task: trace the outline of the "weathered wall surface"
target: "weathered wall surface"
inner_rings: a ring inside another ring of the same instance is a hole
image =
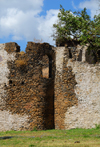
[[[76,48],[65,48],[61,47],[57,48],[56,59],[56,67],[55,88],[55,128],[58,129],[70,129],[79,127],[80,128],[91,128],[95,127],[95,124],[100,124],[100,73],[100,64],[94,64],[96,65],[86,63],[86,52],[87,46],[81,47],[82,46],[77,46],[77,50],[74,49]],[[60,58],[57,57],[61,56],[60,57]],[[61,55],[60,53],[61,50]],[[63,55],[62,53],[63,50]],[[61,68],[56,68],[59,67]]]
[[[75,87],[74,88],[76,95],[76,96],[78,100],[78,105],[76,106],[71,107],[66,111],[65,118],[65,128],[67,129],[79,127],[80,128],[94,128],[95,126],[95,124],[100,124],[100,64],[96,65],[92,65],[87,63],[77,62],[71,62],[71,60],[69,60],[67,66],[71,66],[72,68],[72,70],[75,75],[75,79],[77,83]]]
[[[19,130],[26,129],[29,127],[28,120],[29,120],[27,115],[23,114],[25,115],[12,114],[11,112],[5,110],[1,111],[0,109],[0,131],[17,130],[15,131]]]
[[[12,129],[21,130],[25,129],[32,130],[35,128],[40,129],[49,129],[54,128],[54,90],[55,58],[55,54],[50,45],[46,43],[42,44],[37,43],[29,42],[26,49],[26,53],[22,52],[18,52],[20,51],[19,46],[15,43],[6,43],[2,49],[1,50],[1,56],[2,54],[1,60],[1,71],[3,68],[3,75],[4,73],[3,81],[3,83],[1,79],[1,84],[2,88],[1,91],[4,90],[2,96],[1,94],[1,99],[3,100],[0,108],[2,111],[0,117],[0,123],[2,130],[10,130]],[[45,77],[43,71],[45,68],[49,68],[49,73],[47,72]],[[2,67],[3,63],[5,67]],[[2,80],[2,76],[1,74],[1,78]],[[6,117],[7,115],[8,113],[8,117]],[[1,124],[4,123],[4,125]],[[3,56],[4,53],[4,58]]]
[[[55,129],[69,129],[78,127],[81,128],[90,128],[95,127],[95,124],[100,124],[100,88],[100,64],[94,64],[96,65],[86,63],[88,57],[89,57],[86,53],[87,46],[68,47],[67,46],[54,48],[47,43],[38,43],[28,42],[26,50],[26,53],[20,51],[20,47],[16,43],[12,43],[0,44],[0,131],[12,130],[32,130],[35,128],[40,129],[53,129],[55,126]],[[94,63],[94,59],[92,57],[90,63]]]
[[[8,67],[8,62],[11,62],[15,60],[16,51],[17,49],[17,45],[15,44],[12,45],[12,49],[13,51],[9,50],[11,51],[9,55],[8,53],[5,49],[5,44],[0,44],[0,131],[4,131],[13,129],[14,130],[18,130],[23,126],[28,126],[27,122],[28,120],[28,119],[27,115],[22,115],[24,116],[20,115],[20,116],[16,114],[12,114],[8,111],[10,110],[6,110],[6,101],[7,91],[5,89],[5,85],[8,86],[9,84],[9,78],[8,78],[10,71]]]
[[[68,48],[63,47],[59,47],[57,48],[56,61],[56,68],[55,85],[55,102],[54,100],[55,108],[55,129],[65,129],[65,114],[68,108],[74,106],[75,104],[76,106],[78,102],[74,91],[74,86],[76,85],[75,76],[72,72],[72,70],[71,66],[68,67],[66,66],[68,61],[69,55]]]

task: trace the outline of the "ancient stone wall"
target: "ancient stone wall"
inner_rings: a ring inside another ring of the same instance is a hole
[[[9,85],[9,79],[10,69],[8,67],[8,62],[13,62],[16,58],[16,52],[20,51],[19,50],[19,46],[17,44],[13,43],[14,44],[8,44],[11,45],[10,48],[10,53],[8,53],[7,48],[5,50],[5,44],[0,44],[0,131],[13,130],[11,129],[15,130],[19,130],[21,126],[26,126],[24,127],[28,126],[28,116],[24,114],[25,115],[21,115],[13,114],[8,110],[6,109],[7,105],[6,104],[7,90],[4,88]]]
[[[72,62],[69,60],[67,65],[68,67],[71,66],[72,68],[72,70],[75,75],[75,79],[77,83],[75,87],[74,88],[75,93],[78,100],[78,104],[77,106],[73,106],[69,108],[66,112],[65,117],[65,129],[77,128],[94,128],[96,124],[100,124],[100,64],[94,65],[89,64],[75,61],[77,62]]]
[[[81,128],[90,128],[95,127],[95,124],[100,124],[100,91],[99,93],[100,85],[100,63],[92,64],[88,63],[95,63],[93,58],[91,56],[91,62],[87,63],[89,61],[90,55],[88,57],[87,52],[86,54],[88,45],[84,46],[80,46],[76,44],[78,46],[70,46],[69,44],[64,47],[53,47],[46,43],[40,43],[28,42],[25,52],[20,52],[20,47],[16,43],[12,43],[0,44],[0,131],[13,130],[32,130],[36,128],[40,130],[45,129],[70,129],[78,127]]]
[[[77,100],[76,95],[74,90],[75,84],[76,86],[75,74],[73,74],[71,66],[66,67],[68,66],[67,65],[69,57],[69,49],[64,47],[57,47],[56,56],[56,69],[55,86],[55,103],[54,101],[55,105],[55,129],[65,129],[65,114],[68,109],[69,108],[73,106],[78,104],[78,98]],[[60,56],[60,58],[57,57]]]
[[[77,46],[76,50],[72,47],[68,47],[62,48],[64,47],[59,47],[57,48],[56,59],[56,67],[55,88],[55,128],[58,129],[63,129],[82,128],[94,128],[96,124],[100,124],[100,90],[99,92],[100,86],[100,63],[98,64],[90,64],[86,62],[87,54],[86,56],[86,51],[88,46]],[[57,68],[60,67],[61,65],[61,68]],[[60,58],[57,57],[60,56]]]
[[[29,42],[26,49],[26,53],[22,52],[19,52],[18,48],[19,49],[17,44],[13,43],[7,43],[3,49],[5,53],[6,51],[7,57],[4,57],[10,60],[6,60],[6,65],[8,72],[6,76],[7,77],[7,81],[2,81],[4,82],[0,84],[3,86],[4,92],[1,99],[5,101],[3,103],[4,107],[3,109],[1,105],[2,113],[8,112],[7,113],[6,115],[10,113],[4,120],[9,123],[12,128],[10,127],[5,127],[5,131],[6,130],[14,129],[21,130],[25,129],[32,130],[35,128],[40,129],[49,129],[54,128],[54,89],[55,59],[55,55],[54,51],[50,45],[45,43],[43,44],[36,44],[32,42]],[[43,78],[42,68],[48,67],[49,65],[49,71],[48,76],[44,77]],[[12,116],[14,116],[12,123],[14,123],[14,125],[12,125],[9,121]],[[19,125],[17,125],[19,118],[22,123]],[[18,117],[16,121],[15,119],[17,114]],[[2,124],[2,118],[1,120],[0,127]],[[45,59],[46,54],[48,57],[48,61],[46,56],[46,58]],[[13,59],[11,59],[12,54],[13,55]],[[0,62],[4,61],[5,63],[4,59]],[[46,65],[47,62],[47,67]],[[22,120],[23,117],[23,121]]]

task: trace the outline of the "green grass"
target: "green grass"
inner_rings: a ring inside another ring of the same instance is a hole
[[[14,136],[14,137],[10,139],[0,140],[0,147],[100,147],[100,127],[96,127],[95,129],[79,129],[63,130],[55,130],[37,131],[12,131],[0,132],[0,137],[7,136]],[[76,144],[75,142],[76,140]],[[78,143],[79,142],[81,143]]]

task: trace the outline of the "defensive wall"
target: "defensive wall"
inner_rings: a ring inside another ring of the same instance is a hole
[[[13,130],[32,130],[36,128],[40,130],[45,129],[70,129],[79,127],[80,128],[94,128],[96,124],[100,124],[100,63],[92,64],[89,63],[94,63],[94,58],[86,53],[87,51],[88,45],[84,46],[80,46],[72,47],[68,45],[60,47],[54,47],[46,43],[40,43],[28,42],[25,53],[20,51],[20,47],[15,43],[10,43],[0,44],[0,131]]]

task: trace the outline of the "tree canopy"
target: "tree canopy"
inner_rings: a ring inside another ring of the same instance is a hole
[[[100,45],[100,14],[94,16],[94,17],[92,20],[90,17],[87,13],[86,9],[85,7],[82,11],[74,12],[65,10],[61,5],[60,7],[60,12],[58,14],[58,22],[52,26],[55,28],[56,32],[53,34],[54,40],[58,41],[58,42],[62,40],[62,41],[67,39],[68,40],[76,40],[81,42],[81,44],[85,44],[89,43],[92,48],[94,47],[96,51]]]

